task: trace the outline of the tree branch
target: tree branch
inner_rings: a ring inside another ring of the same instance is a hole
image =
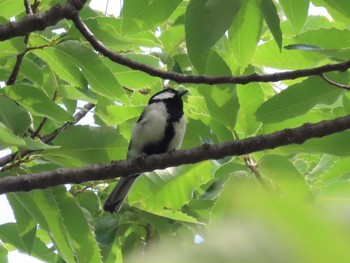
[[[61,20],[65,18],[70,19],[72,15],[82,8],[86,2],[86,0],[69,0],[67,3],[55,5],[48,10],[47,11],[34,14],[30,14],[26,15],[23,19],[17,22],[11,22],[6,24],[0,25],[0,42],[14,37],[27,35],[29,33],[36,31],[43,30],[49,26],[55,25]]]
[[[254,74],[243,76],[227,76],[211,77],[203,75],[186,75],[157,69],[132,60],[117,53],[112,51],[96,38],[80,17],[78,13],[76,13],[72,16],[72,20],[79,31],[87,40],[92,45],[94,49],[110,59],[110,60],[133,69],[142,71],[150,75],[166,79],[172,80],[178,83],[211,84],[223,84],[227,83],[234,84],[245,84],[253,82],[275,82],[283,80],[294,79],[310,76],[320,75],[327,72],[336,71],[345,71],[350,68],[350,61],[334,64],[330,64],[318,67],[277,73],[260,75],[261,74]]]
[[[248,138],[241,140],[227,142],[219,144],[205,144],[201,146],[189,149],[176,151],[157,155],[152,155],[145,158],[136,158],[113,162],[108,164],[97,164],[79,168],[65,168],[34,174],[30,174],[19,176],[10,176],[0,179],[0,194],[21,191],[29,191],[35,189],[42,189],[53,186],[72,183],[80,183],[90,181],[108,179],[159,169],[186,164],[191,164],[211,159],[220,159],[227,156],[242,155],[291,144],[301,144],[309,139],[322,137],[339,132],[343,131],[350,128],[350,115],[336,119],[324,121],[314,124],[305,124],[299,127],[275,132],[267,135],[262,135]]]

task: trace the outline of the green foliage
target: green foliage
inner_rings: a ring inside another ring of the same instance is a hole
[[[28,192],[6,194],[16,221],[0,225],[0,262],[7,262],[9,251],[18,250],[45,262],[317,262],[348,262],[350,187],[349,183],[350,131],[345,131],[320,139],[316,138],[299,145],[292,145],[240,157],[232,157],[146,173],[139,178],[119,213],[113,216],[102,211],[102,204],[117,180],[91,182]],[[11,162],[5,162],[0,177],[42,172],[68,167],[81,167],[125,158],[132,128],[150,96],[167,85],[177,87],[175,83],[118,64],[95,52],[69,20],[62,20],[54,27],[31,33],[26,46],[21,36],[0,43],[0,147],[13,154],[23,150],[36,150],[28,155],[16,154]],[[204,74],[210,76],[224,76],[274,72],[314,67],[350,59],[350,2],[346,0],[282,0],[278,1],[268,0],[125,0],[120,17],[107,16],[86,6],[79,13],[97,39],[113,50],[132,60],[155,68],[183,74]],[[182,148],[240,139],[346,115],[350,113],[350,94],[316,76],[270,83],[249,83],[245,85],[183,84],[191,93],[184,99],[187,129]],[[1,13],[0,24],[6,24],[11,17],[20,22],[24,15],[23,0],[0,2]],[[85,118],[88,125],[75,122],[74,114],[88,102],[96,106]],[[346,71],[326,74],[328,79],[349,86],[350,73]],[[16,63],[17,54],[25,53],[14,85],[5,85]],[[325,8],[333,20],[308,14],[311,4]],[[41,0],[39,10],[44,11],[61,0]],[[197,234],[204,238],[204,244],[193,244]],[[53,140],[43,142],[42,138],[58,132]],[[64,29],[60,34],[51,29]]]

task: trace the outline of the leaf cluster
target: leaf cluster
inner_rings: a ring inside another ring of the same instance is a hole
[[[219,228],[220,236],[239,236],[239,230],[248,235],[247,242],[258,239],[256,246],[241,253],[242,245],[235,239],[226,242],[237,246],[223,249],[222,262],[230,262],[229,258],[258,260],[255,255],[265,252],[263,262],[281,262],[281,257],[274,244],[285,244],[283,253],[298,262],[324,262],[332,256],[332,260],[341,262],[350,255],[343,249],[349,240],[341,234],[342,229],[349,230],[338,217],[340,212],[334,211],[332,225],[319,219],[318,212],[304,208],[307,199],[324,206],[320,214],[325,216],[332,206],[344,208],[349,204],[350,190],[348,183],[350,149],[346,144],[350,136],[349,130],[320,139],[312,139],[301,145],[293,145],[240,157],[232,157],[146,173],[139,178],[118,216],[102,212],[101,204],[114,186],[114,181],[100,181],[74,185],[63,185],[44,190],[6,194],[17,221],[0,225],[0,262],[6,262],[8,251],[16,249],[46,262],[121,262],[134,251],[141,251],[139,261],[152,258],[153,244],[160,241],[167,245],[171,238],[190,260],[189,248],[204,251],[193,247],[194,238],[199,235],[210,241],[208,247],[215,247],[216,236],[206,238],[208,226],[218,226],[220,217],[233,221],[227,232]],[[132,127],[151,95],[167,85],[177,88],[177,84],[113,62],[94,50],[71,20],[61,20],[57,25],[29,34],[24,42],[21,36],[0,42],[0,147],[9,158],[0,158],[2,169],[0,177],[36,173],[61,168],[78,167],[125,158]],[[259,74],[314,67],[350,60],[350,3],[345,0],[328,1],[324,0],[277,1],[267,0],[125,0],[119,17],[108,16],[85,5],[79,14],[96,38],[111,49],[132,60],[153,68],[181,74],[220,76]],[[274,83],[249,83],[245,85],[224,84],[220,85],[185,84],[190,94],[185,100],[187,128],[183,149],[206,143],[216,143],[254,136],[346,115],[350,113],[350,94],[333,84],[349,85],[350,74],[346,71],[327,74],[328,82],[317,76],[285,80]],[[23,3],[17,0],[0,2],[2,24],[20,20],[26,15]],[[63,1],[55,0],[35,1],[37,12],[42,12]],[[311,4],[325,8],[332,19],[319,15],[309,15]],[[286,236],[275,230],[269,239],[266,230],[275,227],[280,231],[289,226]],[[15,84],[9,85],[8,79],[19,63]],[[202,253],[201,262],[212,262],[209,253]],[[262,240],[269,240],[271,248],[261,249]],[[322,239],[334,244],[330,248]],[[86,115],[86,105],[92,110]],[[167,253],[158,262],[167,259]],[[257,230],[252,235],[250,227]],[[299,239],[306,242],[297,245]]]

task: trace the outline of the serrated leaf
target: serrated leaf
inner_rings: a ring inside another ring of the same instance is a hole
[[[56,187],[52,189],[52,193],[57,203],[63,223],[68,234],[70,243],[76,257],[77,262],[102,262],[102,261],[98,245],[94,237],[94,234],[91,227],[77,203],[67,191],[64,187]],[[80,244],[84,244],[83,246]]]
[[[126,155],[127,145],[126,141],[123,137],[119,135],[115,128],[109,127],[74,126],[62,132],[55,138],[54,143],[55,146],[60,146],[60,149],[53,149],[48,151],[47,156],[49,158],[64,158],[62,159],[72,158],[72,161],[78,160],[82,163],[89,164],[107,162],[114,160],[124,159]],[[78,163],[74,164],[78,166]]]
[[[102,62],[98,56],[89,46],[83,45],[78,42],[74,41],[65,41],[55,47],[54,52],[56,52],[58,56],[61,56],[65,59],[69,60],[81,69],[82,73],[91,86],[92,90],[101,95],[111,100],[116,100],[127,104],[128,100],[124,90],[113,75],[108,67]]]
[[[35,63],[31,60],[26,57],[24,57],[20,68],[19,73],[22,78],[30,80],[33,83],[38,87],[41,87],[43,83],[43,73],[41,68]]]
[[[273,123],[278,122],[304,114],[316,105],[321,103],[326,104],[332,104],[342,93],[342,91],[331,86],[322,81],[320,78],[315,77],[311,77],[302,82],[294,85],[293,85],[272,97],[261,105],[255,114],[258,120],[267,123]]]
[[[261,9],[264,19],[266,22],[279,48],[280,51],[282,47],[282,34],[280,26],[280,21],[276,7],[272,0],[261,0]]]
[[[59,96],[66,99],[71,100],[77,101],[80,100],[88,102],[95,104],[97,101],[97,100],[94,95],[95,94],[89,94],[93,92],[90,92],[90,90],[83,90],[75,87],[73,86],[65,85],[63,86],[58,86],[57,88],[57,92]]]
[[[0,96],[0,122],[1,122],[5,125],[16,135],[23,135],[28,129],[31,123],[31,119],[29,113],[21,106],[11,99],[5,96]]]
[[[67,231],[64,226],[61,215],[56,202],[50,190],[36,190],[29,193],[19,193],[13,194],[18,200],[39,224],[49,235],[55,247],[59,252],[63,259],[68,262],[74,262],[74,255],[67,235]]]
[[[5,94],[9,96],[12,99],[20,103],[20,104],[34,115],[45,117],[47,117],[55,121],[63,123],[67,121],[74,121],[74,118],[49,98],[41,91],[31,86],[22,85],[14,85],[5,87],[4,90]]]
[[[16,198],[13,193],[9,193],[8,195],[7,193],[7,198],[12,209],[16,220],[19,235],[22,236],[32,230],[37,224],[36,222],[30,214],[21,204]]]
[[[163,210],[162,212],[158,214],[160,216],[171,219],[177,221],[191,223],[200,224],[204,224],[202,223],[201,223],[196,219],[193,217],[183,213],[179,211]]]
[[[144,106],[119,106],[111,105],[113,106],[108,106],[107,109],[108,116],[114,124],[118,125],[130,119],[136,118],[136,117],[140,116],[141,113],[144,108]]]
[[[168,208],[174,211],[179,209],[191,200],[191,195],[193,191],[209,181],[212,177],[212,166],[209,162],[205,162],[196,165],[184,166],[177,168],[169,168],[165,170],[160,170],[140,176],[129,195],[128,199],[130,205],[134,205],[141,208],[156,214],[161,214],[164,208]]]
[[[0,148],[5,148],[11,146],[25,146],[25,141],[20,137],[15,135],[5,126],[1,123],[0,124]]]
[[[203,73],[208,65],[208,61],[207,61],[211,47],[223,36],[231,24],[235,15],[239,10],[241,2],[238,0],[191,0],[187,8],[185,22],[186,42],[189,56],[192,63],[199,72],[199,73]]]
[[[17,230],[16,224],[14,223],[9,223],[1,225],[0,226],[0,238],[3,242],[11,245],[20,251],[26,253],[26,249],[22,243],[22,241],[19,237]],[[32,245],[33,245],[33,249],[31,253],[31,255],[45,262],[47,262],[52,263],[57,262],[57,254],[56,254],[43,243],[39,238],[35,238]],[[1,250],[1,245],[0,248]],[[1,260],[1,255],[0,258]],[[5,262],[7,261],[2,261]]]
[[[38,49],[31,52],[46,62],[49,66],[61,79],[66,81],[70,84],[74,86],[80,87],[82,88],[87,86],[87,83],[82,73],[79,69],[73,62],[73,61],[69,59],[65,56],[61,54],[54,48],[47,48],[43,49]]]
[[[33,139],[29,137],[24,137],[26,138],[23,138],[26,144],[25,148],[29,150],[42,150],[53,149],[57,149],[60,147],[58,146],[54,146],[43,143],[41,140],[37,139]]]

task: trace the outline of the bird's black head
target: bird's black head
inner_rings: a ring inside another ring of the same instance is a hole
[[[176,120],[176,121],[180,119],[183,114],[183,105],[182,96],[186,94],[189,91],[185,90],[177,91],[177,90],[169,88],[167,88],[155,94],[151,97],[149,101],[149,105],[155,103],[164,103],[168,112],[169,115],[172,121]]]
[[[179,91],[175,90],[176,89],[167,88],[155,94],[150,98],[149,103],[150,104],[156,102],[164,101],[165,102],[169,102],[173,100],[176,101],[182,101],[181,98],[182,96],[188,92],[187,90],[183,90]]]

